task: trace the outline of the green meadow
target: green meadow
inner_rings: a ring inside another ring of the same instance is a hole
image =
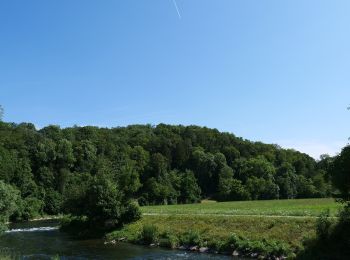
[[[220,202],[204,201],[203,203],[195,204],[175,205],[153,206],[146,206],[141,208],[143,215],[173,214],[200,215],[210,215],[249,216],[280,216],[316,217],[329,208],[331,216],[335,216],[341,206],[329,197],[324,199],[301,199],[279,200],[242,201],[226,202]]]

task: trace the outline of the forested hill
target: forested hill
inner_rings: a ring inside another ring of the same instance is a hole
[[[157,126],[145,125],[134,125],[126,127],[106,128],[90,127],[73,127],[61,129],[57,126],[49,126],[36,131],[34,124],[26,123],[19,124],[0,122],[0,180],[17,188],[23,201],[22,209],[16,213],[18,218],[27,218],[39,213],[55,214],[62,211],[71,198],[83,192],[89,180],[95,176],[118,176],[119,185],[127,195],[137,199],[140,204],[171,204],[196,202],[203,198],[213,198],[219,200],[236,200],[322,197],[330,195],[330,187],[325,169],[308,155],[292,150],[283,149],[276,145],[248,141],[228,133],[222,133],[215,129],[195,126],[176,126],[161,124]]]

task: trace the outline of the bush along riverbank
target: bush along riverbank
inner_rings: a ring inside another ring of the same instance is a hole
[[[279,259],[294,258],[295,256],[291,247],[286,243],[274,240],[269,240],[265,239],[259,240],[251,240],[233,233],[226,238],[220,237],[207,237],[206,234],[194,230],[190,230],[180,233],[176,233],[169,230],[167,231],[160,231],[156,225],[148,224],[132,224],[106,235],[106,244],[115,244],[119,242],[128,242],[136,244],[140,244],[154,247],[158,246],[173,249],[185,250],[202,253],[211,253],[253,258],[264,259]]]

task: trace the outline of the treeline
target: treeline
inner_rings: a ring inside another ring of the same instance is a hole
[[[86,215],[91,214],[88,201],[94,200],[91,194],[102,191],[93,190],[91,183],[105,182],[102,187],[110,187],[112,193],[120,199],[126,200],[135,199],[140,205],[159,204],[193,203],[205,198],[211,198],[223,201],[228,200],[286,199],[297,198],[325,197],[330,195],[331,189],[327,174],[328,156],[318,163],[308,155],[296,151],[283,149],[276,145],[248,141],[228,133],[222,133],[215,129],[195,126],[147,125],[136,125],[108,129],[89,126],[64,128],[52,125],[38,130],[30,123],[19,124],[0,122],[0,180],[18,189],[21,200],[19,209],[11,216],[16,219],[26,219],[39,214],[56,214],[62,212],[82,211]]]

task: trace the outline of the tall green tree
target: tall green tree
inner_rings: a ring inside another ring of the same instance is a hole
[[[9,220],[9,218],[18,208],[18,204],[20,200],[20,192],[14,187],[10,185],[6,184],[2,181],[0,179],[0,232],[6,229],[6,224]]]
[[[347,146],[343,148],[341,153],[337,156],[335,158],[331,169],[331,173],[332,183],[339,193],[340,198],[345,202],[348,203],[350,202],[350,146]]]

